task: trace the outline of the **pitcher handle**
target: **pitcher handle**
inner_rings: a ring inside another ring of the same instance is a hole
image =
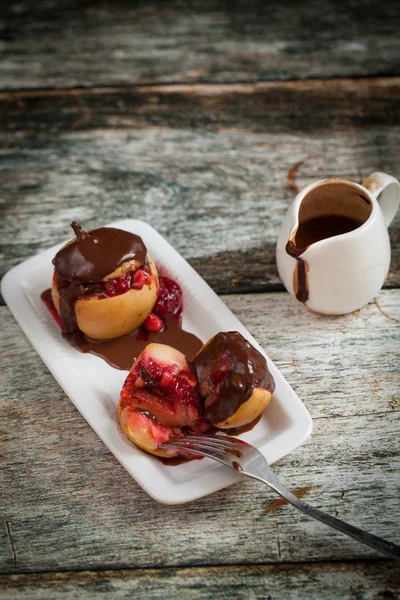
[[[394,177],[382,172],[375,172],[368,177],[361,186],[367,189],[370,193],[379,203],[384,219],[385,225],[388,227],[396,214],[400,204],[400,182]]]

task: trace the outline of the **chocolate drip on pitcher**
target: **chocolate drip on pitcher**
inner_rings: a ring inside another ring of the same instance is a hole
[[[291,256],[296,259],[297,263],[296,270],[297,279],[297,283],[294,287],[296,291],[296,298],[301,302],[306,303],[309,298],[309,294],[307,272],[307,263],[301,258],[301,254],[308,248],[298,248],[292,240],[289,240],[286,245],[286,252]]]
[[[294,280],[294,289],[298,300],[304,303],[308,301],[309,297],[309,290],[307,273],[308,271],[308,263],[301,256],[311,245],[325,239],[351,232],[362,225],[362,221],[349,216],[337,215],[324,215],[305,220],[300,223],[294,235],[286,244],[286,253],[296,259],[297,263]]]

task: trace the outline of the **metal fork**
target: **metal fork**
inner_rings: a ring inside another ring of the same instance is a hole
[[[257,448],[239,439],[224,435],[206,436],[197,436],[193,435],[160,445],[159,448],[166,449],[180,449],[186,452],[211,458],[233,469],[242,475],[259,480],[265,483],[291,504],[306,514],[382,553],[391,558],[400,560],[400,546],[371,534],[329,515],[301,500],[285,488],[274,474],[266,459]]]

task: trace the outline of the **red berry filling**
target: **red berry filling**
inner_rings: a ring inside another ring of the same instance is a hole
[[[164,319],[168,314],[179,318],[182,311],[182,291],[179,285],[173,280],[163,276],[159,278],[159,288],[157,300],[152,312],[151,312],[142,325],[142,329],[149,333],[161,333],[165,328]]]
[[[179,315],[182,310],[182,291],[179,285],[172,279],[165,277],[159,277],[159,291],[157,300],[153,311],[160,316],[164,316],[168,314]]]
[[[82,296],[95,296],[99,298],[113,297],[124,293],[132,289],[141,290],[145,284],[148,278],[148,272],[146,272],[146,267],[137,269],[135,272],[129,272],[122,276],[111,279],[106,281],[93,284],[88,284],[82,285]]]
[[[205,406],[208,407],[218,400],[221,388],[229,373],[232,371],[233,359],[232,355],[227,351],[223,351],[214,356],[198,378],[200,394],[205,398]]]
[[[135,370],[128,375],[127,382],[135,387],[142,388],[146,387],[151,393],[173,401],[179,400],[189,402],[195,401],[197,406],[198,400],[196,389],[197,381],[190,371],[186,370],[181,370],[175,365],[170,365],[163,367],[156,363],[150,357],[146,360],[140,360],[136,366]]]
[[[148,413],[157,419],[162,425],[171,429],[171,433],[174,437],[183,435],[183,431],[197,429],[200,418],[199,409],[199,399],[197,391],[197,381],[187,366],[183,367],[175,363],[161,363],[145,351],[135,363],[122,388],[120,402],[120,412],[129,406],[132,410]]]

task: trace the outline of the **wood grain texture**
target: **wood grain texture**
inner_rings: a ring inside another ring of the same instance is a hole
[[[0,9],[1,27],[0,84],[2,88],[42,88],[161,82],[219,82],[380,75],[400,73],[400,48],[397,26],[400,16],[399,3],[393,0],[382,3],[377,0],[322,0],[316,5],[298,3],[288,0],[278,3],[266,3],[261,0],[204,0],[200,1],[176,0],[167,3],[156,0],[131,2],[127,0],[104,0],[100,3],[89,0],[44,0],[38,3],[33,0],[24,0],[17,2],[3,2]]]
[[[395,562],[380,562],[374,563],[368,562],[356,562],[344,564],[326,564],[255,566],[232,566],[201,568],[159,569],[85,572],[14,575],[0,576],[0,591],[2,588],[2,600],[54,600],[61,597],[66,600],[94,598],[101,600],[110,598],[123,599],[140,597],[149,600],[165,599],[182,600],[208,600],[212,599],[227,600],[285,600],[289,598],[299,600],[342,599],[367,600],[395,600],[399,598],[400,577]]]
[[[392,263],[384,289],[373,302],[351,315],[327,318],[308,312],[282,291],[275,264],[275,246],[280,224],[296,190],[323,177],[342,177],[361,182],[374,170],[387,171],[400,179],[400,3],[394,0],[323,0],[314,6],[291,2],[266,3],[261,0],[101,0],[22,0],[0,3],[0,185],[1,211],[0,274],[37,252],[69,237],[69,223],[76,218],[89,228],[130,216],[150,222],[197,269],[229,306],[270,355],[314,417],[314,432],[305,445],[274,465],[277,474],[294,493],[327,512],[400,544],[400,452],[398,438],[400,415],[400,288],[400,271],[400,212],[391,226]],[[0,600],[112,598],[258,600],[345,598],[367,600],[400,599],[400,574],[396,564],[289,507],[263,484],[247,480],[188,505],[169,507],[153,502],[120,465],[73,406],[21,332],[5,305],[0,307],[2,334],[0,340]]]
[[[3,573],[56,570],[241,565],[339,560],[378,556],[371,550],[278,502],[275,494],[260,483],[245,481],[188,505],[170,507],[157,504],[144,493],[109,452],[66,397],[20,331],[6,307],[1,307],[2,331],[2,401],[1,405],[3,469],[0,490],[4,526],[0,533],[0,568]],[[376,534],[400,543],[399,517],[400,463],[398,436],[400,416],[399,387],[400,290],[384,290],[378,300],[386,315],[373,303],[348,317],[326,318],[307,313],[286,294],[258,294],[223,298],[262,344],[305,403],[314,420],[314,431],[308,443],[275,465],[275,470],[282,481],[312,504]],[[337,589],[347,584],[345,577]]]
[[[89,228],[127,217],[141,218],[157,228],[219,293],[282,289],[275,266],[275,246],[281,222],[294,194],[288,184],[288,172],[298,162],[304,159],[294,183],[300,188],[321,178],[340,177],[362,182],[372,171],[381,170],[400,177],[400,79],[363,80],[224,86],[171,86],[128,90],[6,93],[0,95],[2,140],[0,182],[4,213],[0,268],[1,273],[40,250],[69,237],[69,223],[76,218]],[[390,227],[392,261],[386,287],[400,286],[400,212]]]

